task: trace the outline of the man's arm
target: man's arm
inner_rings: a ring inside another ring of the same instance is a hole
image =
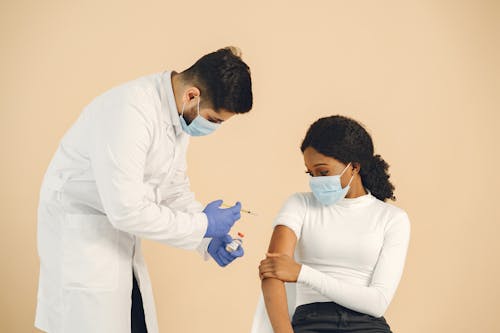
[[[160,188],[162,195],[162,199],[161,204],[165,205],[173,209],[188,212],[201,212],[203,208],[202,204],[196,200],[194,193],[191,191],[189,178],[187,175],[187,163],[185,154],[189,141],[188,136],[183,134],[180,138],[177,139],[177,149],[181,151],[180,157],[176,162],[174,173],[171,179],[160,184]]]
[[[89,155],[99,194],[108,218],[115,228],[141,237],[156,240],[174,246],[187,249],[194,249],[199,245],[207,229],[207,216],[200,212],[185,212],[178,210],[173,210],[166,206],[155,202],[149,194],[150,189],[143,181],[147,153],[151,144],[155,129],[155,108],[153,96],[145,90],[135,89],[127,89],[126,91],[102,97],[91,106],[94,110],[89,114],[91,127],[89,131]]]
[[[190,213],[197,213],[202,212],[203,208],[202,204],[196,200],[194,193],[191,191],[189,178],[187,174],[187,163],[184,155],[181,160],[180,159],[175,167],[174,175],[171,180],[165,182],[160,185],[160,190],[162,194],[162,199],[161,204],[166,206],[172,209]],[[207,251],[211,238],[203,238],[195,250],[202,256],[204,260],[208,260],[210,257]],[[180,145],[177,149],[187,150],[188,142],[188,138],[184,136],[180,140]]]

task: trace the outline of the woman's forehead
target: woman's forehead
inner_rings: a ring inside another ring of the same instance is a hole
[[[343,163],[332,157],[323,154],[319,152],[315,149],[311,147],[309,147],[304,150],[304,159],[306,166],[311,168],[314,167],[323,166],[321,165],[334,166],[343,165]]]

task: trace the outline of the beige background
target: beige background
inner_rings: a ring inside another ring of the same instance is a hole
[[[498,158],[500,95],[500,1],[314,1],[38,1],[0,1],[0,144],[2,160],[0,167],[0,202],[1,332],[32,332],[39,265],[36,252],[36,209],[41,178],[62,135],[92,98],[117,84],[164,69],[184,69],[202,55],[225,45],[239,45],[253,73],[255,107],[250,114],[236,117],[211,137],[192,139],[188,158],[192,187],[204,204],[213,199],[241,200],[246,207],[259,212],[259,218],[244,217],[235,229],[246,233],[246,257],[224,270],[194,254],[145,241],[144,247],[153,280],[161,332],[248,332],[260,288],[256,269],[270,239],[272,219],[289,193],[309,190],[299,146],[309,124],[321,116],[340,113],[354,117],[366,125],[373,135],[377,150],[390,164],[399,206],[407,210],[412,220],[412,239],[405,272],[397,294],[386,315],[395,332],[418,333],[500,332],[499,244],[500,228]]]

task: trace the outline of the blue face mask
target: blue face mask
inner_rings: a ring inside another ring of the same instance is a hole
[[[326,206],[332,205],[344,198],[349,190],[352,181],[354,176],[354,173],[347,186],[343,188],[342,187],[340,178],[347,169],[351,163],[349,163],[340,175],[326,176],[310,177],[310,186],[313,193],[317,200]]]
[[[211,122],[200,115],[200,99],[198,96],[197,111],[197,115],[188,126],[183,116],[186,102],[183,104],[182,111],[180,117],[181,126],[186,133],[192,136],[202,136],[210,134],[214,132],[221,124]]]

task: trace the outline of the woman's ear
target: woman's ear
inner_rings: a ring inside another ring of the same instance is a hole
[[[359,162],[355,162],[353,163],[352,164],[352,169],[353,173],[355,173],[359,174],[361,168],[361,164]]]

